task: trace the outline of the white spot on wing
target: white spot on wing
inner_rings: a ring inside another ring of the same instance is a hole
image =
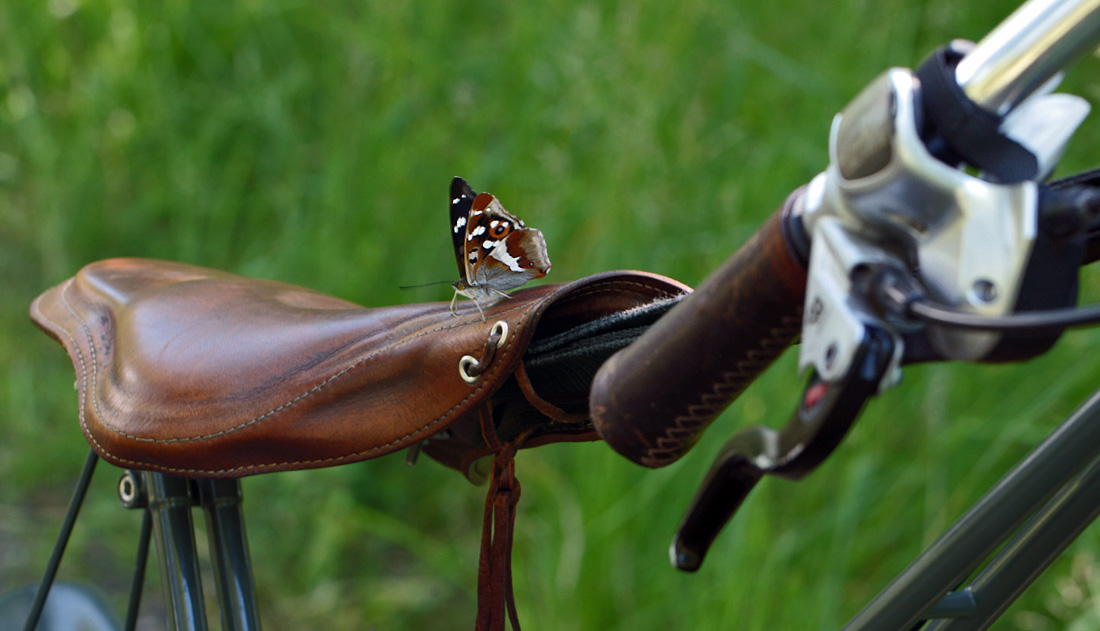
[[[457,234],[461,228],[466,225],[466,217],[459,217],[455,223],[453,230],[453,232]]]
[[[512,272],[520,272],[524,271],[519,262],[519,259],[511,255],[508,251],[506,247],[500,247],[494,249],[490,252],[490,256],[500,261],[508,267]]]

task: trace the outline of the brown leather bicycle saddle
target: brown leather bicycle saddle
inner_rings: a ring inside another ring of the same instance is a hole
[[[552,371],[541,381],[550,392],[536,393],[531,384],[541,379],[525,368],[523,357],[532,341],[566,335],[589,324],[678,297],[689,290],[678,282],[643,272],[609,272],[570,283],[529,288],[486,308],[484,322],[473,303],[460,303],[456,318],[445,303],[368,308],[303,288],[177,263],[136,259],[116,259],[90,264],[71,279],[45,292],[31,306],[32,319],[66,348],[76,369],[80,425],[93,448],[107,460],[122,467],[156,470],[189,477],[230,477],[270,471],[323,467],[380,456],[434,437],[427,452],[451,466],[466,470],[479,457],[492,452],[481,439],[475,422],[449,429],[456,421],[470,416],[508,381],[515,380],[543,425],[512,429],[537,442],[595,438],[585,408],[571,407],[570,401],[586,401],[587,382],[556,389]],[[458,370],[463,356],[470,356],[481,373],[469,384]],[[490,337],[498,321],[508,325],[499,347]]]

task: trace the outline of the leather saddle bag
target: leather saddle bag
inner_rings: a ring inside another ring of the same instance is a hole
[[[478,481],[490,478],[479,585],[479,628],[503,628],[504,602],[516,628],[509,567],[512,522],[519,491],[512,460],[517,449],[558,441],[598,439],[588,414],[588,392],[594,373],[606,358],[632,341],[690,289],[674,280],[642,272],[608,272],[568,283],[527,288],[484,308],[484,320],[474,304],[464,301],[453,315],[447,302],[368,308],[303,288],[177,263],[139,259],[113,259],[87,265],[76,276],[42,294],[30,307],[33,320],[66,348],[75,366],[79,424],[97,454],[120,467],[158,471],[182,477],[236,477],[264,472],[325,467],[368,459],[413,447]]]

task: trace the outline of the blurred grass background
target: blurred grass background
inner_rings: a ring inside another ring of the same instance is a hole
[[[10,0],[0,4],[0,589],[38,579],[86,447],[77,427],[71,367],[62,350],[32,327],[25,312],[34,296],[96,259],[122,255],[172,259],[310,286],[368,306],[450,298],[445,288],[398,292],[397,285],[454,278],[445,204],[450,176],[461,174],[546,233],[557,282],[619,267],[658,271],[694,285],[749,236],[786,195],[824,167],[830,117],[889,65],[912,66],[951,37],[978,38],[1013,9],[1013,1],[875,0],[736,2],[439,2],[199,0]],[[1084,397],[1100,377],[1099,334],[1069,334],[1052,353],[1025,366],[927,366],[908,369],[903,386],[877,399],[836,456],[804,482],[765,481],[723,535],[698,575],[679,575],[666,564],[667,542],[710,459],[727,436],[744,423],[785,423],[798,396],[794,356],[790,353],[723,416],[692,455],[662,471],[642,471],[600,444],[548,446],[521,454],[517,472],[523,483],[514,564],[521,619],[527,629],[819,629],[839,627]],[[243,486],[264,622],[267,629],[452,629],[472,626],[483,491],[429,460],[407,470],[398,456],[336,469],[249,478]],[[1006,616],[998,628],[1038,630],[1100,626],[1100,538],[1094,526]],[[97,583],[117,601],[123,598],[139,516],[119,509],[113,488],[118,472],[102,465],[62,576]],[[1072,145],[1062,170],[1067,174],[1100,163],[1100,124],[1093,118]],[[1094,100],[1100,97],[1100,62],[1090,57],[1069,74],[1066,88]],[[1086,278],[1085,300],[1100,300],[1100,286]],[[149,604],[150,629],[160,626],[156,602]],[[154,568],[148,593],[160,598]]]

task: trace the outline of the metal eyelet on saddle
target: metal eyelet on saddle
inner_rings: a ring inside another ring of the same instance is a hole
[[[469,355],[464,355],[459,362],[459,373],[463,380],[471,384],[478,382],[481,376],[491,362],[497,349],[503,346],[507,339],[509,331],[508,323],[504,321],[496,321],[493,325],[481,355],[480,359]]]

